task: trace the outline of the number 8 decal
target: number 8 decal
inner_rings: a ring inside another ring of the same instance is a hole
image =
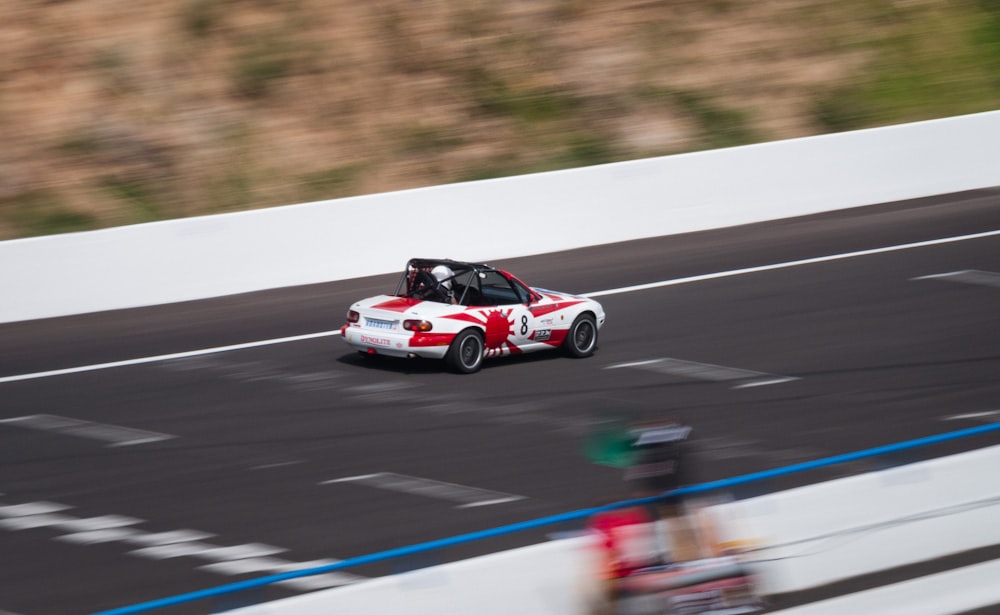
[[[528,331],[528,319],[527,315],[522,315],[521,319],[521,323],[520,334],[523,336],[527,335]]]

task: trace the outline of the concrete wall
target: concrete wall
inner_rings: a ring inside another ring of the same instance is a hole
[[[0,323],[173,302],[392,272],[414,255],[486,261],[808,214],[829,210],[1000,185],[1000,115],[999,111],[920,123],[509,178],[473,182],[222,215],[176,220],[88,232],[0,242]]]
[[[732,503],[726,513],[739,522],[736,527],[768,549],[756,553],[768,562],[760,567],[765,592],[774,593],[797,591],[852,577],[1000,543],[1000,467],[1000,445],[936,460],[907,465]],[[1000,583],[996,599],[1000,602]]]
[[[762,592],[777,593],[801,590],[852,577],[1000,543],[1000,445],[948,457],[832,481],[712,507],[709,513],[729,532],[719,538],[757,545],[752,555]],[[235,610],[232,615],[326,615],[357,613],[406,613],[410,615],[480,614],[559,615],[584,615],[597,588],[591,571],[595,570],[589,539],[577,538],[552,542]],[[839,613],[956,613],[1000,603],[1000,584],[989,576],[998,567],[976,566],[794,609],[796,615]]]
[[[459,615],[504,615],[567,614],[582,615],[587,612],[588,599],[597,588],[590,575],[593,565],[587,558],[592,551],[588,540],[577,538],[543,544],[381,578],[341,588],[321,591],[231,611],[232,615],[323,615],[354,614]]]

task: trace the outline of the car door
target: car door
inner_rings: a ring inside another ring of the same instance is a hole
[[[537,321],[531,308],[533,302],[538,298],[536,294],[514,277],[510,277],[508,281],[517,297],[517,303],[510,306],[513,323],[513,337],[515,345],[520,349],[527,350],[536,342],[535,337]]]
[[[534,318],[528,307],[532,298],[532,292],[522,284],[498,271],[490,271],[481,275],[480,290],[482,297],[482,304],[493,306],[482,313],[485,320],[485,344],[487,354],[507,354],[521,352],[523,346],[528,343],[534,330]]]

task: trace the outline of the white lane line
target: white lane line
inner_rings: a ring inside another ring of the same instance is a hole
[[[99,544],[111,542],[121,542],[141,532],[140,531],[129,528],[114,528],[108,529],[90,530],[62,535],[55,538],[55,540],[83,545]]]
[[[932,246],[1000,235],[1000,229],[986,232],[937,239],[846,253],[837,254],[781,263],[732,270],[625,287],[582,294],[587,297],[596,297],[644,290],[747,274],[852,258],[877,254]]]
[[[734,389],[739,389],[750,388],[775,384],[779,384],[793,381],[799,379],[796,377],[777,377],[775,378],[764,379],[733,386]]]
[[[986,411],[960,414],[943,417],[942,420],[986,420],[989,422],[994,422],[1000,419],[1000,410],[993,410],[989,411]]]
[[[226,560],[198,566],[198,569],[205,570],[221,574],[234,575],[268,572],[278,567],[288,561],[279,558],[265,557],[253,557],[234,560]]]
[[[460,504],[457,508],[470,508],[510,502],[526,499],[521,496],[428,479],[386,472],[375,473],[334,479],[321,482],[320,485],[348,482],[354,482],[377,488],[456,502]]]
[[[59,514],[39,514],[35,515],[29,515],[0,519],[0,528],[15,531],[45,527],[61,526],[62,524],[73,521],[75,518],[70,516]]]
[[[103,516],[84,518],[78,519],[64,523],[60,527],[60,529],[75,533],[125,528],[129,526],[135,525],[143,522],[143,520],[131,517],[118,515],[103,515]]]
[[[97,423],[53,415],[39,414],[4,419],[0,419],[0,424],[8,424],[25,428],[46,431],[92,439],[107,442],[109,447],[129,446],[175,438],[176,436],[126,427]]]
[[[952,272],[928,275],[911,278],[911,280],[929,280],[936,279],[955,282],[994,287],[1000,288],[1000,273],[978,270],[962,270]]]
[[[289,466],[304,463],[304,460],[295,460],[291,461],[279,462],[274,463],[259,465],[249,468],[250,471],[269,469]]]
[[[12,505],[0,505],[0,517],[17,517],[47,514],[67,510],[72,507],[56,503],[41,501],[36,502]]]
[[[23,510],[0,515],[8,518],[0,519],[0,527],[13,531],[46,527],[52,527],[73,534],[120,529],[143,522],[141,519],[117,515],[108,515],[86,518],[79,518],[63,514],[56,514],[50,511],[62,510],[43,502],[32,505],[9,506],[4,508],[22,508]]]
[[[605,369],[634,368],[639,367],[644,367],[660,363],[664,359],[649,359],[651,360],[646,360],[614,364],[606,367]]]
[[[192,530],[185,529],[151,533],[147,532],[137,533],[127,537],[122,541],[131,544],[145,547],[152,546],[158,546],[188,542],[195,542],[210,538],[215,537],[215,534]]]
[[[257,574],[266,573],[276,574],[319,567],[335,563],[339,560],[317,560],[306,562],[293,562],[279,558],[269,557],[254,557],[229,561],[224,561],[203,565],[197,568],[219,574],[232,575]],[[363,580],[365,577],[343,572],[336,572],[308,576],[281,582],[280,584],[290,586],[300,590],[314,590],[335,587]]]
[[[457,506],[457,508],[470,508],[493,505],[498,504],[521,500],[524,496],[508,496],[510,497],[505,497],[487,500],[477,501]]]
[[[199,531],[183,529],[150,533],[130,526],[145,522],[141,519],[119,515],[106,515],[84,518],[74,517],[60,512],[72,507],[52,502],[38,501],[18,504],[0,503],[0,529],[18,531],[39,528],[51,528],[65,533],[55,536],[51,539],[77,545],[118,543],[134,549],[126,552],[130,555],[159,560],[186,557],[191,557],[207,562],[198,566],[199,569],[226,575],[236,575],[261,571],[278,573],[313,568],[341,561],[329,559],[298,562],[271,557],[288,549],[264,544],[252,543],[229,546],[221,546],[200,541],[215,535]],[[365,578],[346,572],[333,572],[292,579],[281,583],[291,588],[305,591],[345,585]]]
[[[33,373],[10,376],[0,377],[0,384],[11,382],[70,374],[128,366],[152,363],[200,356],[204,355],[300,341],[341,334],[339,330],[334,330],[295,336],[250,342],[238,344],[132,359]]]
[[[595,297],[625,293],[773,270],[871,255],[896,251],[919,248],[990,237],[1000,235],[999,230],[911,243],[774,264],[713,273],[581,294],[586,297]],[[314,333],[183,352],[40,372],[0,377],[0,384],[12,382],[128,366],[152,363],[218,353],[339,335],[341,331],[337,330]]]
[[[162,560],[195,555],[214,547],[210,545],[198,542],[182,542],[177,544],[159,545],[141,548],[129,552],[130,554],[151,559]]]
[[[119,515],[107,515],[85,518],[74,517],[66,514],[57,514],[72,507],[56,503],[41,501],[12,505],[0,505],[0,528],[15,531],[45,527],[51,527],[68,533],[55,539],[82,544],[94,544],[104,542],[122,542],[146,547],[170,545],[185,542],[195,542],[215,535],[191,530],[179,530],[151,533],[129,527],[144,522],[142,519]]]
[[[364,580],[366,578],[349,572],[339,571],[297,578],[278,583],[302,590],[314,590],[337,586]],[[302,562],[283,564],[273,570],[274,573],[281,573],[313,568],[333,564],[342,560],[322,559]]]
[[[795,377],[777,375],[749,370],[671,358],[654,359],[608,365],[605,369],[633,368],[687,378],[720,382],[740,382],[740,384],[734,385],[734,389],[746,388],[770,385],[799,380]]]
[[[279,585],[292,588],[301,591],[312,591],[337,587],[367,579],[364,577],[355,576],[344,573],[335,572],[329,573],[305,576],[278,582]]]
[[[197,557],[215,562],[264,557],[284,552],[287,549],[255,543],[223,547],[207,543],[195,542],[182,542],[178,543],[146,547],[130,551],[130,554],[147,558],[161,560],[182,557]]]

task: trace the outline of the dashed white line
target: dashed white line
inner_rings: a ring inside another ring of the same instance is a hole
[[[128,554],[149,559],[162,560],[198,555],[214,547],[213,545],[197,542],[181,542],[171,544],[150,546],[130,551]]]
[[[171,435],[120,426],[97,423],[54,415],[38,414],[4,419],[0,419],[0,424],[8,424],[31,429],[46,431],[98,440],[108,442],[110,447],[129,446],[175,438]]]
[[[928,275],[912,278],[912,280],[931,280],[935,279],[977,285],[995,287],[1000,288],[1000,273],[977,270],[962,270],[952,272]]]
[[[256,543],[224,547],[207,543],[195,542],[184,542],[173,544],[152,546],[134,550],[129,554],[152,559],[170,559],[180,557],[197,557],[214,561],[225,561],[252,558],[264,557],[284,552],[286,549]]]
[[[52,528],[66,533],[53,537],[53,540],[80,545],[86,545],[116,542],[138,548],[126,552],[130,555],[159,560],[187,557],[208,561],[197,568],[229,576],[255,572],[285,572],[313,568],[338,562],[332,559],[297,562],[271,557],[287,549],[264,544],[252,543],[229,546],[221,546],[200,541],[214,535],[194,530],[177,530],[161,532],[148,532],[130,527],[144,520],[118,515],[109,515],[81,518],[61,513],[71,507],[56,503],[41,501],[17,504],[0,504],[0,529],[18,531],[39,528]],[[345,585],[364,578],[345,572],[333,572],[286,580],[281,584],[297,590],[305,591]]]
[[[278,582],[279,585],[289,587],[301,591],[312,591],[342,586],[362,580],[364,580],[364,577],[342,573],[329,573],[305,576]],[[287,572],[282,570],[278,570],[274,573]]]
[[[740,382],[740,384],[734,385],[734,389],[757,387],[794,381],[797,377],[776,375],[744,369],[671,358],[660,358],[608,365],[605,369],[635,368],[675,376],[704,380],[723,382]]]
[[[28,503],[12,505],[4,505],[0,506],[0,517],[16,517],[47,514],[62,511],[71,508],[65,505],[49,502],[41,501]]]
[[[84,532],[122,528],[138,524],[143,520],[131,517],[116,515],[104,515],[104,516],[76,519],[62,524],[61,529],[72,532]]]
[[[990,420],[1000,420],[1000,410],[993,410],[989,411],[985,411],[952,415],[944,417],[942,420]]]
[[[305,462],[302,460],[294,460],[292,461],[278,462],[274,463],[259,465],[248,468],[252,471],[276,468],[283,467],[300,464]]]
[[[457,508],[470,508],[486,506],[516,501],[524,499],[522,496],[509,496],[511,497],[506,497],[472,502],[458,506]]]
[[[722,278],[833,261],[891,252],[939,245],[1000,235],[1000,229],[985,232],[910,243],[773,264],[725,271],[586,293],[581,294],[587,297],[599,297]],[[98,370],[152,363],[218,353],[339,335],[339,329],[308,334],[160,355],[32,373],[0,377],[0,384],[33,379],[65,375]]]
[[[614,364],[606,367],[606,369],[633,368],[640,367],[644,367],[657,364],[663,361],[663,359],[651,359],[649,360],[644,360]]]
[[[3,519],[0,519],[0,528],[17,531],[20,530],[59,526],[70,521],[74,520],[74,517],[60,514],[39,514],[35,515],[21,516]]]
[[[340,571],[302,577],[280,582],[280,584],[303,590],[315,590],[344,585],[365,579],[364,577],[350,573]],[[281,573],[313,568],[334,564],[342,560],[328,559],[323,559],[303,562],[281,562],[269,571],[275,573]]]
[[[265,557],[253,557],[234,560],[225,560],[203,565],[198,567],[200,569],[222,574],[233,575],[256,573],[273,570],[288,561],[277,558]]]
[[[733,386],[734,389],[740,389],[779,384],[798,380],[798,377],[777,377],[775,378],[763,379]]]
[[[84,545],[97,544],[112,542],[121,542],[135,535],[139,531],[129,528],[115,528],[109,529],[91,530],[63,535],[56,537],[56,540]]]
[[[445,482],[387,472],[375,473],[334,479],[321,482],[320,485],[350,482],[354,482],[377,488],[456,502],[460,504],[457,508],[471,508],[523,500],[526,497]]]
[[[318,560],[300,563],[272,557],[256,557],[236,560],[218,562],[199,566],[199,569],[222,574],[232,575],[270,573],[275,574],[319,567],[335,563],[339,560]],[[289,586],[302,590],[314,590],[340,586],[363,579],[364,578],[350,573],[340,572],[334,572],[307,576],[280,582],[280,584]]]
[[[166,545],[187,542],[195,542],[214,537],[214,534],[192,530],[172,530],[170,531],[149,533],[143,532],[126,537],[123,541],[133,545],[146,546]]]

